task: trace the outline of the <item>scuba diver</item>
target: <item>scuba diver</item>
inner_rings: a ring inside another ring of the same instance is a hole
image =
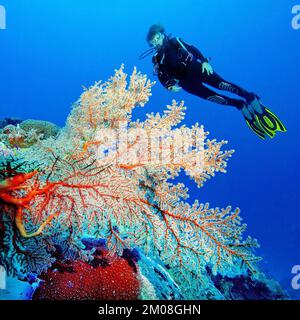
[[[265,139],[266,135],[272,138],[275,136],[276,131],[286,132],[286,128],[274,113],[264,106],[256,94],[249,92],[237,85],[225,80],[215,72],[209,62],[197,48],[187,43],[180,38],[166,35],[164,27],[160,25],[154,25],[150,27],[147,36],[147,42],[152,47],[140,56],[140,60],[153,53],[154,53],[152,60],[154,67],[154,73],[158,78],[162,85],[169,90],[176,92],[182,89],[192,94],[207,100],[218,104],[232,106],[240,110],[248,125],[260,138]],[[237,95],[243,99],[236,99],[217,93],[204,85],[208,85],[220,90],[227,91]]]

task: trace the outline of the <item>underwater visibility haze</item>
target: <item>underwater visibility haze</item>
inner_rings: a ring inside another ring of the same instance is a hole
[[[293,267],[300,264],[299,171],[299,109],[300,31],[292,27],[292,8],[296,1],[177,0],[51,1],[4,1],[0,3],[5,8],[6,29],[0,30],[1,66],[0,113],[0,264],[6,271],[6,290],[0,290],[0,299],[288,299],[299,299],[300,291],[293,287]],[[147,137],[141,138],[137,132],[150,133],[157,130],[163,132],[164,142],[153,146],[152,152],[168,154],[170,141],[179,132],[185,143],[192,136],[199,144],[187,149],[178,163],[147,161]],[[129,149],[139,148],[140,164],[132,154],[123,163],[125,150],[117,142],[116,132],[120,123],[129,136],[128,141]],[[184,80],[177,81],[168,67],[167,40],[170,52],[180,53],[179,77],[186,72]],[[155,39],[147,34],[152,24],[164,27]],[[201,81],[213,87],[219,95],[204,90]],[[142,60],[139,56],[151,47],[155,49]],[[197,72],[204,78],[199,82],[194,82]]]

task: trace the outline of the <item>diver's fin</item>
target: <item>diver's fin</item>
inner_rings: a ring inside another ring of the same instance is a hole
[[[249,108],[249,105],[245,104],[242,109],[240,109],[249,128],[262,139],[265,139],[265,133],[263,129],[257,121],[256,116],[253,111],[252,108]]]
[[[263,132],[269,136],[270,138],[274,137],[277,131],[285,132],[287,131],[285,127],[278,117],[260,102],[259,100],[255,99],[250,105],[254,110],[255,122],[262,128]],[[258,103],[260,106],[260,108],[258,108]]]
[[[262,105],[267,116],[266,116],[269,121],[272,122],[273,119],[274,123],[275,121],[276,127],[275,131],[286,132],[287,130],[286,128],[279,118],[271,111],[266,107]]]
[[[253,118],[251,120],[245,117],[246,122],[250,129],[262,139],[265,139],[265,133],[264,131],[259,124],[258,122],[257,124],[256,118],[254,115]]]

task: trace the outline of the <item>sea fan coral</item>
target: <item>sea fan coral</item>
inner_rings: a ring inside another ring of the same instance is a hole
[[[106,83],[98,82],[84,90],[69,116],[66,125],[55,138],[44,140],[26,150],[19,149],[17,156],[32,169],[2,179],[0,191],[0,199],[2,203],[2,215],[10,216],[20,236],[27,239],[36,238],[40,246],[44,242],[47,248],[65,238],[72,243],[75,251],[82,255],[81,239],[85,237],[104,238],[110,254],[121,255],[124,249],[137,246],[147,254],[154,256],[167,266],[178,285],[190,289],[184,291],[186,298],[199,298],[207,284],[206,265],[210,266],[214,274],[234,275],[244,272],[255,273],[257,257],[252,253],[257,244],[252,238],[242,239],[246,227],[241,221],[239,210],[213,208],[195,201],[192,205],[185,201],[188,197],[188,191],[184,184],[170,182],[183,170],[199,187],[217,172],[225,172],[227,161],[234,151],[221,151],[226,141],[208,140],[203,128],[197,123],[190,128],[179,126],[184,118],[185,104],[173,102],[162,115],[147,114],[146,121],[131,121],[132,110],[138,106],[144,106],[150,97],[153,84],[135,69],[128,82],[122,66]]]

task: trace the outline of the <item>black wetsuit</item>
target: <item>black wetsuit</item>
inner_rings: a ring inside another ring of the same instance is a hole
[[[240,109],[244,106],[245,102],[244,100],[231,98],[217,93],[204,85],[204,83],[220,90],[228,91],[238,95],[246,100],[247,102],[253,100],[253,94],[234,84],[225,80],[215,73],[208,75],[206,71],[202,72],[202,64],[208,61],[196,47],[188,44],[179,38],[170,38],[166,37],[163,45],[156,53],[153,58],[154,70],[163,86],[169,89],[174,85],[178,85],[188,92],[207,100],[220,104],[233,106]]]

